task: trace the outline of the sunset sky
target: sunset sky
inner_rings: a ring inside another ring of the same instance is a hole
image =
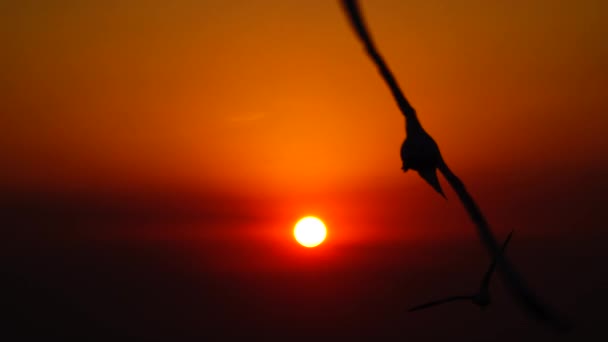
[[[19,187],[91,188],[109,186],[184,188],[197,192],[286,195],[361,187],[394,189],[419,180],[401,175],[398,148],[404,136],[403,120],[385,87],[348,27],[336,1],[158,1],[134,2],[111,1],[19,2],[4,3],[0,28],[3,43],[1,107],[3,132],[0,142],[3,164],[1,183]],[[378,44],[428,131],[434,135],[448,161],[462,172],[493,170],[502,165],[513,169],[534,159],[537,167],[561,167],[565,164],[598,165],[608,144],[603,135],[607,127],[608,51],[605,1],[458,1],[367,1],[362,5]]]
[[[390,243],[394,241],[441,240],[453,234],[474,245],[474,231],[451,190],[447,202],[437,195],[414,172],[402,173],[399,148],[405,136],[404,120],[388,90],[352,32],[337,1],[258,0],[254,1],[143,1],[72,0],[66,1],[4,1],[0,6],[0,189],[5,189],[1,202],[26,213],[54,203],[47,211],[73,212],[79,199],[118,201],[117,207],[140,202],[199,212],[202,219],[218,225],[238,223],[248,226],[241,235],[218,233],[234,243],[243,239],[282,241],[297,218],[312,214],[322,217],[328,225],[328,244]],[[591,236],[605,236],[605,197],[608,169],[608,1],[516,0],[512,1],[368,0],[361,5],[372,35],[427,131],[436,139],[447,162],[467,184],[501,236],[516,225],[520,236],[549,236],[565,243],[564,234],[583,230]],[[260,259],[248,258],[254,269],[276,269],[265,263],[282,252],[273,252]],[[250,266],[233,256],[216,263],[241,270]],[[428,254],[419,260],[408,260],[414,266],[432,258]],[[540,240],[528,240],[530,254]]]

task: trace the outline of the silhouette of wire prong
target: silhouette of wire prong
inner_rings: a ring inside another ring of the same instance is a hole
[[[482,243],[491,255],[495,255],[497,266],[503,277],[503,281],[508,289],[527,312],[531,314],[536,318],[551,325],[559,332],[567,332],[571,330],[571,326],[570,322],[556,313],[556,311],[540,300],[525,283],[522,277],[515,269],[506,257],[497,252],[498,246],[489,225],[483,214],[461,180],[453,173],[446,163],[442,159],[439,169],[459,198],[477,229],[478,235]]]
[[[415,306],[407,311],[416,311],[428,308],[449,302],[467,300],[483,309],[487,307],[491,303],[490,288],[490,281],[496,267],[498,254],[492,261],[480,282],[480,286],[478,292],[472,295],[464,296],[454,296],[426,303],[421,305]],[[501,255],[505,254],[507,246],[512,237],[513,231],[511,231],[503,243],[501,250]]]
[[[439,169],[458,196],[476,227],[481,241],[492,258],[496,258],[498,270],[503,274],[502,278],[507,288],[524,309],[538,319],[547,322],[559,331],[569,331],[569,324],[545,304],[540,301],[537,297],[525,284],[522,278],[510,263],[507,258],[501,255],[499,246],[484,216],[462,182],[450,169],[443,159],[437,145],[433,139],[422,127],[418,119],[416,112],[405,97],[392,73],[379,53],[367,29],[356,0],[342,0],[341,4],[353,29],[365,48],[367,55],[371,58],[391,92],[398,107],[405,117],[406,125],[406,138],[401,147],[402,170],[406,171],[410,169],[426,174],[425,180],[437,191],[441,194],[443,193],[434,178],[430,174],[429,170],[435,171]]]
[[[423,170],[418,170],[418,174],[436,191],[445,199],[447,199],[441,187],[437,174],[437,170],[435,169],[421,169]]]

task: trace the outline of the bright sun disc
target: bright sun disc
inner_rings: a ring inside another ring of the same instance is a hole
[[[294,230],[294,235],[296,240],[302,245],[306,247],[315,247],[324,241],[327,234],[326,228],[324,224],[321,220],[315,217],[310,216],[300,219],[296,224]]]

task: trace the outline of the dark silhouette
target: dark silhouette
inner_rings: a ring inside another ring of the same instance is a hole
[[[454,296],[420,305],[411,308],[409,311],[415,311],[427,308],[441,304],[461,300],[467,300],[480,307],[483,309],[488,306],[491,302],[489,287],[490,281],[496,267],[497,259],[494,257],[482,279],[478,292],[472,295],[458,296]],[[513,232],[512,230],[503,243],[501,251],[501,254],[504,255],[507,246],[512,236]]]
[[[423,128],[419,121],[415,110],[410,104],[401,90],[398,84],[382,57],[377,50],[373,41],[368,33],[363,20],[358,9],[356,1],[343,1],[343,4],[350,16],[351,23],[365,47],[368,54],[373,60],[382,76],[389,87],[396,101],[399,108],[405,117],[406,137],[401,147],[402,170],[405,172],[411,169],[418,172],[421,177],[426,181],[440,194],[445,197],[437,176],[436,171],[439,166],[441,159],[441,155],[438,147],[434,140]]]
[[[406,119],[406,138],[401,148],[401,155],[403,162],[402,170],[413,169],[438,192],[443,195],[436,174],[437,168],[441,172],[458,196],[473,222],[476,226],[478,234],[483,244],[491,256],[496,259],[497,265],[503,276],[506,286],[527,311],[539,319],[549,323],[561,331],[568,329],[568,324],[538,299],[525,284],[522,278],[506,258],[501,255],[499,246],[484,216],[460,179],[453,173],[445,162],[435,141],[422,127],[413,108],[406,99],[393,75],[377,50],[366,27],[356,0],[342,0],[341,3],[353,28],[364,45],[367,53],[373,61],[390,89],[397,104]]]

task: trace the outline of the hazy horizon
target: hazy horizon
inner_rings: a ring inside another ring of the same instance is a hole
[[[465,302],[427,312],[407,313],[407,308],[433,298],[474,290],[489,259],[455,193],[446,189],[447,201],[439,196],[413,171],[402,173],[399,148],[404,138],[404,119],[350,27],[337,1],[69,1],[10,1],[0,4],[0,91],[0,225],[6,234],[0,241],[0,262],[9,279],[1,285],[3,309],[10,319],[1,334],[35,338],[59,337],[94,340],[181,341],[254,337],[278,340],[338,339],[483,340],[582,340],[604,332],[602,319],[608,300],[605,197],[608,185],[608,2],[600,0],[566,1],[518,1],[364,0],[360,3],[375,40],[427,131],[434,137],[451,168],[462,178],[486,215],[499,241],[515,230],[508,254],[540,297],[574,320],[574,333],[558,337],[517,308],[498,280],[491,288],[496,300],[485,312]],[[311,250],[298,245],[292,236],[293,224],[306,214],[320,217],[328,227],[327,241]]]

